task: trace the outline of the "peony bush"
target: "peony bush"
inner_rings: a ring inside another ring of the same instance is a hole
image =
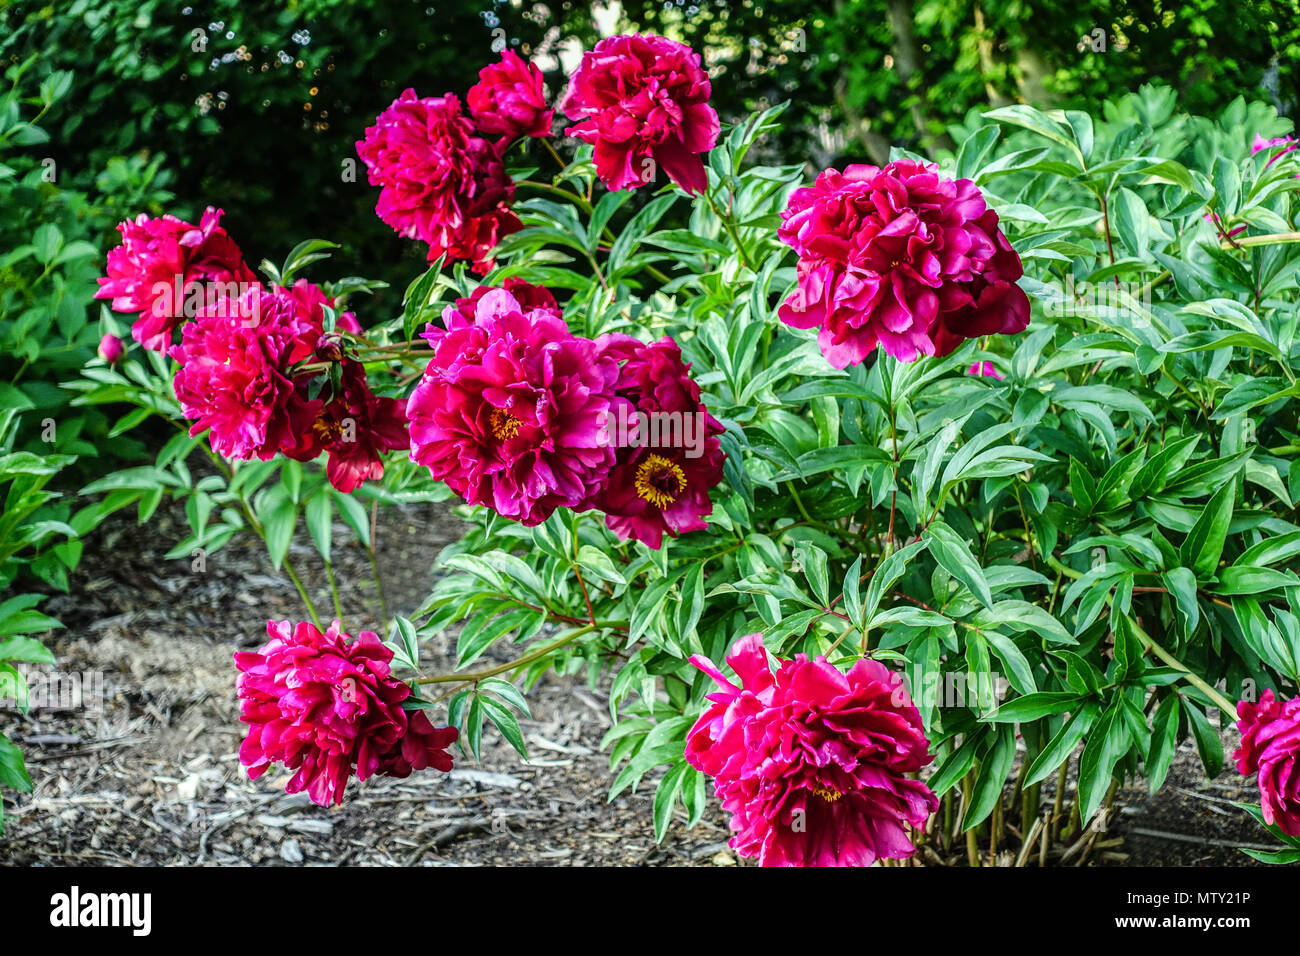
[[[1259,783],[1259,817],[1283,842],[1269,861],[1299,860],[1300,671],[1297,378],[1298,158],[1286,124],[1270,108],[1238,102],[1216,119],[1178,113],[1171,91],[1150,86],[1106,105],[1105,118],[1014,105],[971,116],[953,132],[956,153],[818,171],[764,163],[764,135],[779,125],[780,105],[729,128],[719,123],[698,53],[665,37],[611,36],[584,55],[562,98],[549,95],[536,68],[508,51],[463,95],[402,93],[357,142],[383,222],[426,249],[431,266],[408,286],[402,316],[367,315],[364,279],[313,282],[299,275],[333,245],[309,240],[256,275],[211,208],[198,225],[143,216],[124,225],[99,291],[117,313],[103,329],[115,342],[73,387],[83,404],[131,403],[178,426],[152,466],[119,472],[84,489],[147,520],[166,494],[184,500],[192,532],[170,555],[200,562],[238,533],[258,534],[304,598],[304,619],[269,623],[266,646],[235,657],[250,778],[280,763],[317,804],[337,804],[372,775],[447,770],[498,732],[524,756],[525,692],[546,672],[582,676],[609,692],[611,795],[653,785],[651,826],[660,840],[678,817],[693,825],[714,795],[730,819],[736,852],[763,865],[1080,862],[1096,853],[1122,780],[1162,785],[1179,743],[1192,738],[1210,777],[1224,769],[1223,736],[1240,737],[1236,770]],[[440,572],[432,593],[409,617],[375,609],[390,625],[386,640],[320,613],[288,556],[300,524],[316,546],[341,619],[332,562],[335,515],[370,549],[375,508],[451,498],[467,526],[462,540],[429,559]],[[426,660],[421,644],[447,630],[457,634],[454,663]]]

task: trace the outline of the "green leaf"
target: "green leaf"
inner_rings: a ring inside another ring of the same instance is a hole
[[[307,502],[305,509],[305,522],[311,536],[323,560],[327,565],[331,563],[332,521],[331,497],[326,486],[322,486]]]
[[[1047,716],[1057,715],[1074,710],[1083,698],[1071,692],[1036,692],[1004,702],[992,713],[984,715],[981,720],[999,723],[1014,723],[1029,722]]]
[[[1213,778],[1221,771],[1224,760],[1222,743],[1217,730],[1210,725],[1208,718],[1199,706],[1188,700],[1184,702],[1184,708],[1188,716],[1199,754],[1207,776]]]
[[[1015,758],[1016,750],[1014,728],[1008,724],[998,727],[998,733],[990,750],[984,755],[973,787],[971,803],[962,821],[962,831],[971,829],[987,817],[999,799]]]
[[[22,752],[2,734],[0,734],[0,784],[25,793],[30,793],[33,789],[33,783],[26,769]]]
[[[1111,780],[1115,766],[1128,749],[1129,737],[1127,728],[1119,716],[1118,704],[1112,704],[1104,713],[1090,733],[1079,762],[1079,778],[1080,820],[1089,822],[1100,805]]]
[[[1171,570],[1162,575],[1162,580],[1174,599],[1183,636],[1188,637],[1195,631],[1200,616],[1195,575],[1190,568],[1180,567]]]
[[[297,507],[282,487],[277,486],[264,498],[257,512],[262,525],[268,554],[275,569],[279,570],[288,551],[297,519]]]
[[[684,760],[668,770],[660,781],[655,794],[653,804],[653,816],[656,842],[662,842],[670,822],[677,794],[681,790],[686,772],[690,767]]]
[[[505,705],[494,698],[480,695],[476,698],[489,720],[495,725],[502,735],[520,755],[523,759],[527,760],[528,756],[522,733],[517,718]]]
[[[0,641],[0,661],[19,661],[52,665],[57,662],[53,653],[36,639],[25,635],[14,635]]]
[[[1181,562],[1193,570],[1198,580],[1205,580],[1213,577],[1219,563],[1232,517],[1237,487],[1235,482],[1227,482],[1213,496],[1187,536],[1180,549]]]
[[[908,561],[915,555],[929,546],[929,540],[923,539],[895,551],[882,561],[870,580],[866,597],[862,605],[860,617],[849,614],[860,627],[864,627],[867,621],[873,618],[884,595],[892,590],[893,586],[906,571]],[[858,588],[858,574],[852,574],[852,588],[856,595]],[[847,594],[851,582],[846,578],[845,587],[847,608],[849,605]],[[860,558],[855,562],[854,569],[860,568]]]
[[[1029,786],[1041,781],[1054,772],[1067,759],[1095,721],[1100,709],[1096,703],[1090,701],[1076,711],[1032,762],[1027,772],[1025,786]]]
[[[526,716],[531,718],[531,712],[526,700],[521,692],[510,682],[500,678],[492,677],[479,681],[478,688],[480,692],[491,692],[500,696]]]
[[[992,594],[982,570],[969,549],[967,543],[942,521],[935,521],[924,531],[923,540],[929,540],[931,552],[940,566],[969,589],[974,596],[992,612],[993,608]]]
[[[1153,719],[1150,750],[1146,760],[1146,770],[1151,794],[1156,793],[1163,784],[1177,747],[1177,735],[1179,727],[1180,704],[1178,696],[1171,693],[1162,700]]]

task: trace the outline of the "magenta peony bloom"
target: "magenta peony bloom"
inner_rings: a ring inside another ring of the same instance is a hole
[[[494,289],[502,288],[514,297],[523,312],[530,313],[539,310],[551,313],[558,318],[562,316],[562,312],[551,292],[543,286],[537,286],[516,277],[510,277],[499,287],[480,285],[467,297],[460,297],[443,311],[443,328],[429,323],[420,335],[435,347],[444,332],[475,324],[477,306],[482,297]]]
[[[1265,164],[1266,169],[1287,154],[1300,148],[1300,140],[1285,136],[1272,139],[1266,139],[1256,132],[1251,149],[1251,154],[1254,155],[1262,151],[1276,149],[1280,147],[1285,147],[1269,158]],[[1300,174],[1296,175],[1300,178]]]
[[[98,357],[110,365],[116,365],[121,359],[125,353],[125,347],[123,341],[117,336],[110,333],[103,336],[97,350]]]
[[[814,185],[793,192],[777,235],[798,253],[798,287],[780,308],[781,321],[798,328],[820,327],[819,343],[829,363],[838,368],[863,362],[879,343],[894,358],[909,362],[921,355],[948,355],[967,337],[1023,331],[1029,320],[1029,299],[1015,283],[1023,274],[1020,259],[999,229],[997,213],[989,209],[973,181],[943,179],[934,165],[899,160],[884,167],[857,165],[823,171]]]
[[[447,748],[458,739],[458,731],[455,727],[436,728],[422,709],[409,713],[407,731],[391,749],[380,756],[378,773],[405,779],[414,770],[424,770],[430,767],[445,772],[453,768],[453,759]]]
[[[606,488],[579,507],[595,507],[605,512],[607,526],[624,539],[634,538],[655,549],[661,548],[664,531],[674,536],[708,527],[706,518],[714,509],[708,492],[722,480],[724,456],[717,437],[724,430],[702,403],[699,390],[674,340],[667,336],[649,346],[626,335],[607,335],[596,341],[603,354],[624,362],[614,394],[628,402],[614,408],[605,428],[618,454]]]
[[[775,676],[770,672],[760,634],[740,638],[727,658],[742,684],[732,684],[710,660],[694,655],[690,662],[716,680],[720,690],[708,696],[712,703],[687,735],[686,761],[715,779],[715,789],[736,833],[729,844],[741,854],[771,866],[860,865],[910,856],[915,851],[904,825],[921,827],[938,806],[938,799],[923,782],[908,778],[933,760],[919,715],[897,676],[875,660],[861,659],[845,675],[823,658],[779,661]]]
[[[530,526],[542,523],[558,506],[574,507],[603,486],[616,454],[603,440],[601,427],[616,400],[613,391],[619,372],[616,361],[599,353],[594,342],[573,336],[564,321],[543,308],[525,313],[517,300],[505,290],[491,290],[478,301],[475,324],[456,328],[442,335],[420,383],[407,402],[413,458],[469,502],[486,506]]]
[[[1262,694],[1258,703],[1243,701],[1238,702],[1238,725],[1242,738],[1241,746],[1233,755],[1240,773],[1247,776],[1256,775],[1260,793],[1262,814],[1266,822],[1277,827],[1288,836],[1300,836],[1300,697],[1278,702],[1271,688]]]
[[[492,266],[487,253],[502,237],[521,228],[520,220],[509,209],[515,188],[494,145],[478,135],[455,95],[421,99],[409,88],[380,115],[355,148],[368,169],[370,184],[382,187],[376,209],[380,218],[403,236],[428,242],[431,262],[444,254],[453,259],[470,260],[476,272],[485,272]]]
[[[611,190],[634,189],[653,181],[659,168],[688,193],[701,193],[708,187],[703,155],[715,145],[721,127],[716,112],[708,103],[712,87],[698,55],[687,46],[660,36],[638,35],[607,37],[584,55],[571,80],[562,109],[575,124],[565,133],[593,145],[597,173]]]
[[[1004,376],[999,373],[991,361],[974,362],[969,368],[967,373],[976,376],[984,376],[993,378],[1000,381],[1004,380]]]
[[[546,105],[542,74],[535,65],[524,60],[512,50],[505,50],[499,63],[488,65],[479,72],[480,81],[468,90],[467,104],[479,131],[485,135],[499,137],[497,146],[502,149],[521,137],[550,137],[554,111]]]
[[[183,328],[181,341],[169,353],[182,364],[172,384],[185,416],[196,420],[189,431],[192,436],[210,428],[212,449],[229,458],[266,460],[298,441],[316,419],[318,409],[291,380],[291,366],[312,356],[323,329],[323,306],[329,302],[319,288],[302,279],[292,287],[254,288],[236,300],[222,300],[213,308],[204,310]]]
[[[295,771],[285,790],[292,794],[306,789],[313,802],[323,806],[340,803],[351,774],[363,781],[378,771],[402,745],[409,723],[401,704],[410,694],[410,687],[390,675],[391,652],[373,632],[362,632],[353,643],[335,620],[324,635],[311,623],[267,622],[269,642],[257,652],[240,652],[233,655],[240,674],[241,721],[250,726],[238,755],[253,779],[258,779],[276,761]]]
[[[295,444],[283,450],[287,456],[307,462],[327,452],[329,456],[326,471],[328,479],[340,492],[351,493],[367,479],[380,480],[384,472],[382,457],[384,451],[407,447],[409,443],[405,414],[405,400],[375,396],[369,389],[363,364],[354,360],[343,358],[339,391],[326,401],[316,399],[310,404],[316,415],[310,426],[299,435]],[[300,380],[299,390],[306,386]]]
[[[169,215],[153,219],[141,213],[134,221],[122,222],[118,227],[123,242],[107,254],[107,275],[98,279],[100,287],[94,298],[111,298],[114,311],[142,313],[132,327],[132,337],[147,348],[165,352],[172,343],[172,332],[188,315],[194,315],[193,302],[210,303],[213,298],[239,294],[248,285],[257,284],[257,277],[244,262],[240,249],[218,223],[223,211],[208,206],[198,227]],[[196,282],[209,286],[195,288]]]

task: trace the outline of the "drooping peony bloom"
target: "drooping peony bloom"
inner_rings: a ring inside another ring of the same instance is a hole
[[[573,507],[604,485],[615,459],[614,450],[603,441],[601,426],[616,400],[613,391],[619,372],[616,361],[600,355],[594,342],[573,336],[564,321],[545,308],[526,312],[508,291],[493,289],[478,300],[475,324],[456,328],[441,337],[419,385],[407,403],[413,459],[471,503],[483,505],[530,526],[543,522],[559,506]]]
[[[550,137],[554,111],[546,105],[542,74],[538,68],[511,50],[505,50],[499,63],[488,65],[479,71],[480,81],[468,90],[467,103],[479,132],[499,138],[497,146],[502,149],[521,137]]]
[[[776,674],[771,674],[760,634],[738,640],[727,660],[742,682],[733,685],[711,661],[697,655],[690,661],[714,679],[720,690],[708,696],[712,703],[687,735],[686,758],[692,766],[715,778],[715,788],[736,834],[729,843],[742,855],[772,866],[861,865],[910,856],[914,850],[904,825],[921,827],[938,806],[938,799],[923,782],[908,778],[933,760],[919,714],[895,674],[873,659],[858,660],[846,675],[822,658],[810,660],[804,655],[778,663]]]
[[[1241,746],[1233,755],[1239,772],[1247,776],[1256,776],[1260,793],[1262,814],[1266,822],[1276,826],[1288,836],[1300,836],[1300,697],[1278,702],[1272,689],[1264,691],[1257,703],[1242,700],[1238,704],[1238,727],[1242,737]]]
[[[410,443],[406,428],[405,400],[374,396],[367,383],[364,366],[355,360],[343,358],[339,390],[327,400],[315,399],[310,404],[316,415],[310,426],[297,437],[296,443],[284,449],[285,455],[307,462],[324,453],[329,455],[326,471],[329,482],[340,491],[350,494],[367,479],[378,480],[384,475],[382,452],[405,447]]]
[[[606,488],[579,507],[593,506],[605,512],[607,526],[623,539],[634,538],[658,550],[665,532],[674,536],[708,527],[706,518],[714,509],[708,492],[722,480],[724,456],[717,436],[724,430],[703,405],[698,384],[691,378],[676,341],[667,336],[649,346],[627,335],[607,335],[596,341],[603,354],[623,362],[615,394],[628,402],[611,410],[614,418],[605,428],[619,454]]]
[[[798,328],[820,327],[819,344],[829,363],[838,368],[863,362],[878,344],[894,358],[909,362],[921,355],[948,355],[967,337],[1023,331],[1029,320],[1029,299],[1016,283],[1023,273],[1020,260],[998,227],[998,217],[972,181],[943,179],[934,165],[900,159],[884,167],[857,165],[824,171],[813,185],[793,192],[777,235],[800,255],[797,268],[798,287],[780,308],[781,321]]]
[[[95,298],[111,298],[114,311],[141,313],[132,327],[132,337],[146,348],[165,352],[172,343],[172,331],[188,316],[194,316],[198,305],[210,305],[214,299],[237,296],[259,280],[244,261],[240,249],[218,223],[223,211],[208,206],[198,227],[169,215],[154,219],[144,214],[118,225],[123,241],[107,254],[107,275],[98,279],[100,286]]]
[[[714,147],[721,127],[716,112],[708,103],[712,87],[698,55],[686,45],[662,37],[638,34],[605,38],[583,55],[580,65],[570,79],[570,88],[561,109],[577,123],[565,132],[593,146],[597,173],[611,190],[634,189],[653,181],[659,168],[688,193],[701,193],[707,188],[707,175],[702,155]]]
[[[550,290],[542,286],[538,286],[516,277],[510,277],[499,287],[480,285],[476,287],[470,296],[457,298],[454,303],[443,310],[443,328],[429,323],[420,335],[435,347],[444,332],[475,324],[477,305],[484,295],[496,288],[502,288],[515,298],[523,312],[530,313],[539,310],[549,312],[561,318],[562,312]]]
[[[500,239],[522,227],[519,220],[509,208],[515,188],[493,143],[477,135],[457,96],[420,98],[409,88],[383,112],[355,148],[367,166],[370,184],[382,187],[376,209],[380,218],[403,236],[428,242],[430,262],[442,256],[472,261],[475,272],[486,272],[491,266],[487,253]]]
[[[125,352],[125,345],[118,336],[108,333],[103,336],[97,350],[98,357],[110,365],[116,365],[121,359]]]
[[[340,803],[351,774],[362,780],[381,770],[408,731],[408,718],[400,703],[410,695],[410,688],[390,674],[391,652],[373,632],[363,632],[352,642],[336,620],[323,635],[312,623],[269,622],[267,628],[270,641],[257,652],[238,652],[233,656],[240,672],[241,721],[250,726],[239,753],[251,779],[256,779],[277,761],[295,772],[285,789],[289,794],[306,790],[313,802],[323,806]]]
[[[1265,150],[1271,150],[1284,147],[1269,158],[1265,164],[1266,169],[1287,154],[1300,149],[1300,140],[1286,136],[1270,139],[1266,139],[1256,132],[1251,149],[1251,154],[1254,155]]]
[[[458,731],[455,727],[436,728],[422,709],[408,714],[407,730],[394,747],[380,756],[378,772],[385,775],[401,778],[409,776],[412,771],[432,768],[446,772],[453,768],[453,758],[447,750],[458,738]]]
[[[1004,376],[999,373],[992,362],[986,361],[973,363],[968,369],[967,374],[978,376],[990,377],[1000,381],[1004,380]]]

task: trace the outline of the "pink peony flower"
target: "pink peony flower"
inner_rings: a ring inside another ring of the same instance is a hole
[[[98,357],[110,365],[116,365],[121,359],[125,352],[124,344],[119,337],[110,333],[103,336],[97,350]]]
[[[409,88],[380,115],[355,148],[368,169],[370,184],[382,187],[376,209],[380,218],[403,236],[428,242],[430,262],[445,254],[450,258],[470,260],[475,271],[485,272],[492,266],[487,253],[501,238],[521,228],[520,220],[509,209],[515,188],[494,145],[478,136],[455,95],[421,99]]]
[[[717,437],[724,429],[707,411],[676,342],[667,336],[649,346],[627,335],[607,335],[596,341],[603,354],[623,362],[615,392],[628,403],[614,407],[605,431],[612,434],[618,457],[604,490],[579,507],[595,507],[605,512],[607,526],[623,539],[636,538],[655,550],[661,547],[664,531],[674,536],[708,527],[706,518],[714,509],[708,492],[722,480],[724,456]]]
[[[688,193],[702,193],[708,185],[703,155],[715,145],[720,129],[719,118],[708,102],[712,87],[696,53],[685,45],[662,37],[638,34],[605,38],[584,55],[572,78],[562,110],[575,122],[565,133],[593,145],[597,173],[611,190],[634,189],[653,181],[659,168]]]
[[[291,794],[306,789],[313,802],[323,806],[340,803],[351,774],[363,781],[390,762],[408,730],[408,720],[401,704],[410,694],[410,687],[390,675],[391,652],[373,632],[362,632],[353,643],[335,620],[324,635],[310,623],[269,622],[267,627],[269,642],[257,652],[238,652],[234,657],[240,676],[241,719],[250,729],[238,753],[252,780],[259,777],[277,761],[295,772],[285,790]]]
[[[380,756],[379,773],[404,779],[414,770],[424,770],[430,767],[445,772],[453,768],[453,759],[447,748],[458,739],[458,731],[455,727],[436,728],[422,709],[409,714],[406,732],[392,748]]]
[[[284,449],[285,455],[303,461],[313,460],[323,453],[329,453],[326,475],[333,486],[344,493],[351,493],[367,479],[380,480],[384,472],[382,457],[384,451],[406,447],[410,443],[406,428],[405,400],[374,396],[368,387],[364,367],[359,361],[343,358],[339,391],[326,401],[316,399],[310,404],[316,415],[309,428],[296,437],[296,443]],[[299,381],[299,390],[304,389],[304,383]]]
[[[564,321],[545,308],[524,312],[518,300],[504,290],[490,290],[477,303],[475,324],[456,328],[441,336],[421,381],[407,403],[413,459],[471,503],[483,505],[530,526],[543,522],[559,506],[573,507],[602,487],[615,460],[615,451],[604,443],[601,427],[615,399],[613,389],[619,373],[616,361],[600,355],[594,342],[573,336]]]
[[[457,298],[453,304],[443,310],[443,328],[428,324],[421,336],[435,347],[444,332],[475,324],[477,306],[482,297],[494,289],[502,288],[513,296],[519,304],[522,311],[529,313],[539,310],[551,313],[558,318],[563,314],[551,292],[543,286],[537,286],[516,277],[510,277],[499,287],[484,285],[477,286],[470,296]]]
[[[798,328],[820,327],[819,343],[829,363],[838,368],[863,362],[879,343],[894,358],[909,362],[921,355],[948,355],[967,337],[1023,331],[1029,320],[1029,299],[1015,283],[1024,274],[1019,259],[998,226],[998,219],[972,181],[943,179],[934,165],[900,159],[882,168],[858,165],[823,171],[814,185],[793,192],[777,235],[798,253],[798,287],[780,308],[781,321]]]
[[[1263,817],[1267,823],[1275,825],[1288,836],[1300,836],[1300,697],[1278,702],[1272,689],[1264,691],[1257,703],[1242,700],[1238,704],[1238,726],[1242,739],[1240,748],[1232,755],[1241,774],[1257,776]]]
[[[206,303],[218,293],[212,288],[195,290],[195,283],[216,284],[221,294],[238,295],[240,284],[257,284],[257,277],[245,263],[239,248],[218,223],[223,211],[207,207],[198,227],[169,215],[154,219],[143,214],[118,226],[123,242],[107,254],[107,275],[98,279],[100,287],[94,298],[111,298],[114,311],[142,313],[132,327],[132,337],[150,350],[166,351],[172,342],[172,331],[194,310],[187,305],[197,299]]]
[[[1000,381],[1004,380],[1004,376],[999,373],[991,361],[974,362],[969,368],[967,372],[969,375],[990,377]]]
[[[720,690],[708,696],[712,703],[687,735],[686,758],[690,765],[715,778],[715,789],[736,833],[729,844],[741,854],[773,866],[861,865],[910,856],[914,850],[904,824],[921,827],[938,806],[938,799],[923,782],[908,778],[933,760],[919,715],[896,676],[877,661],[862,658],[845,675],[823,658],[779,661],[775,676],[770,672],[760,634],[740,638],[727,659],[742,682],[733,685],[710,660],[695,655],[690,661],[714,679]]]
[[[546,105],[542,74],[535,65],[524,60],[512,50],[505,50],[499,63],[487,65],[479,73],[480,81],[468,90],[467,104],[479,131],[485,135],[499,137],[498,147],[502,149],[520,137],[550,137],[554,111]]]

